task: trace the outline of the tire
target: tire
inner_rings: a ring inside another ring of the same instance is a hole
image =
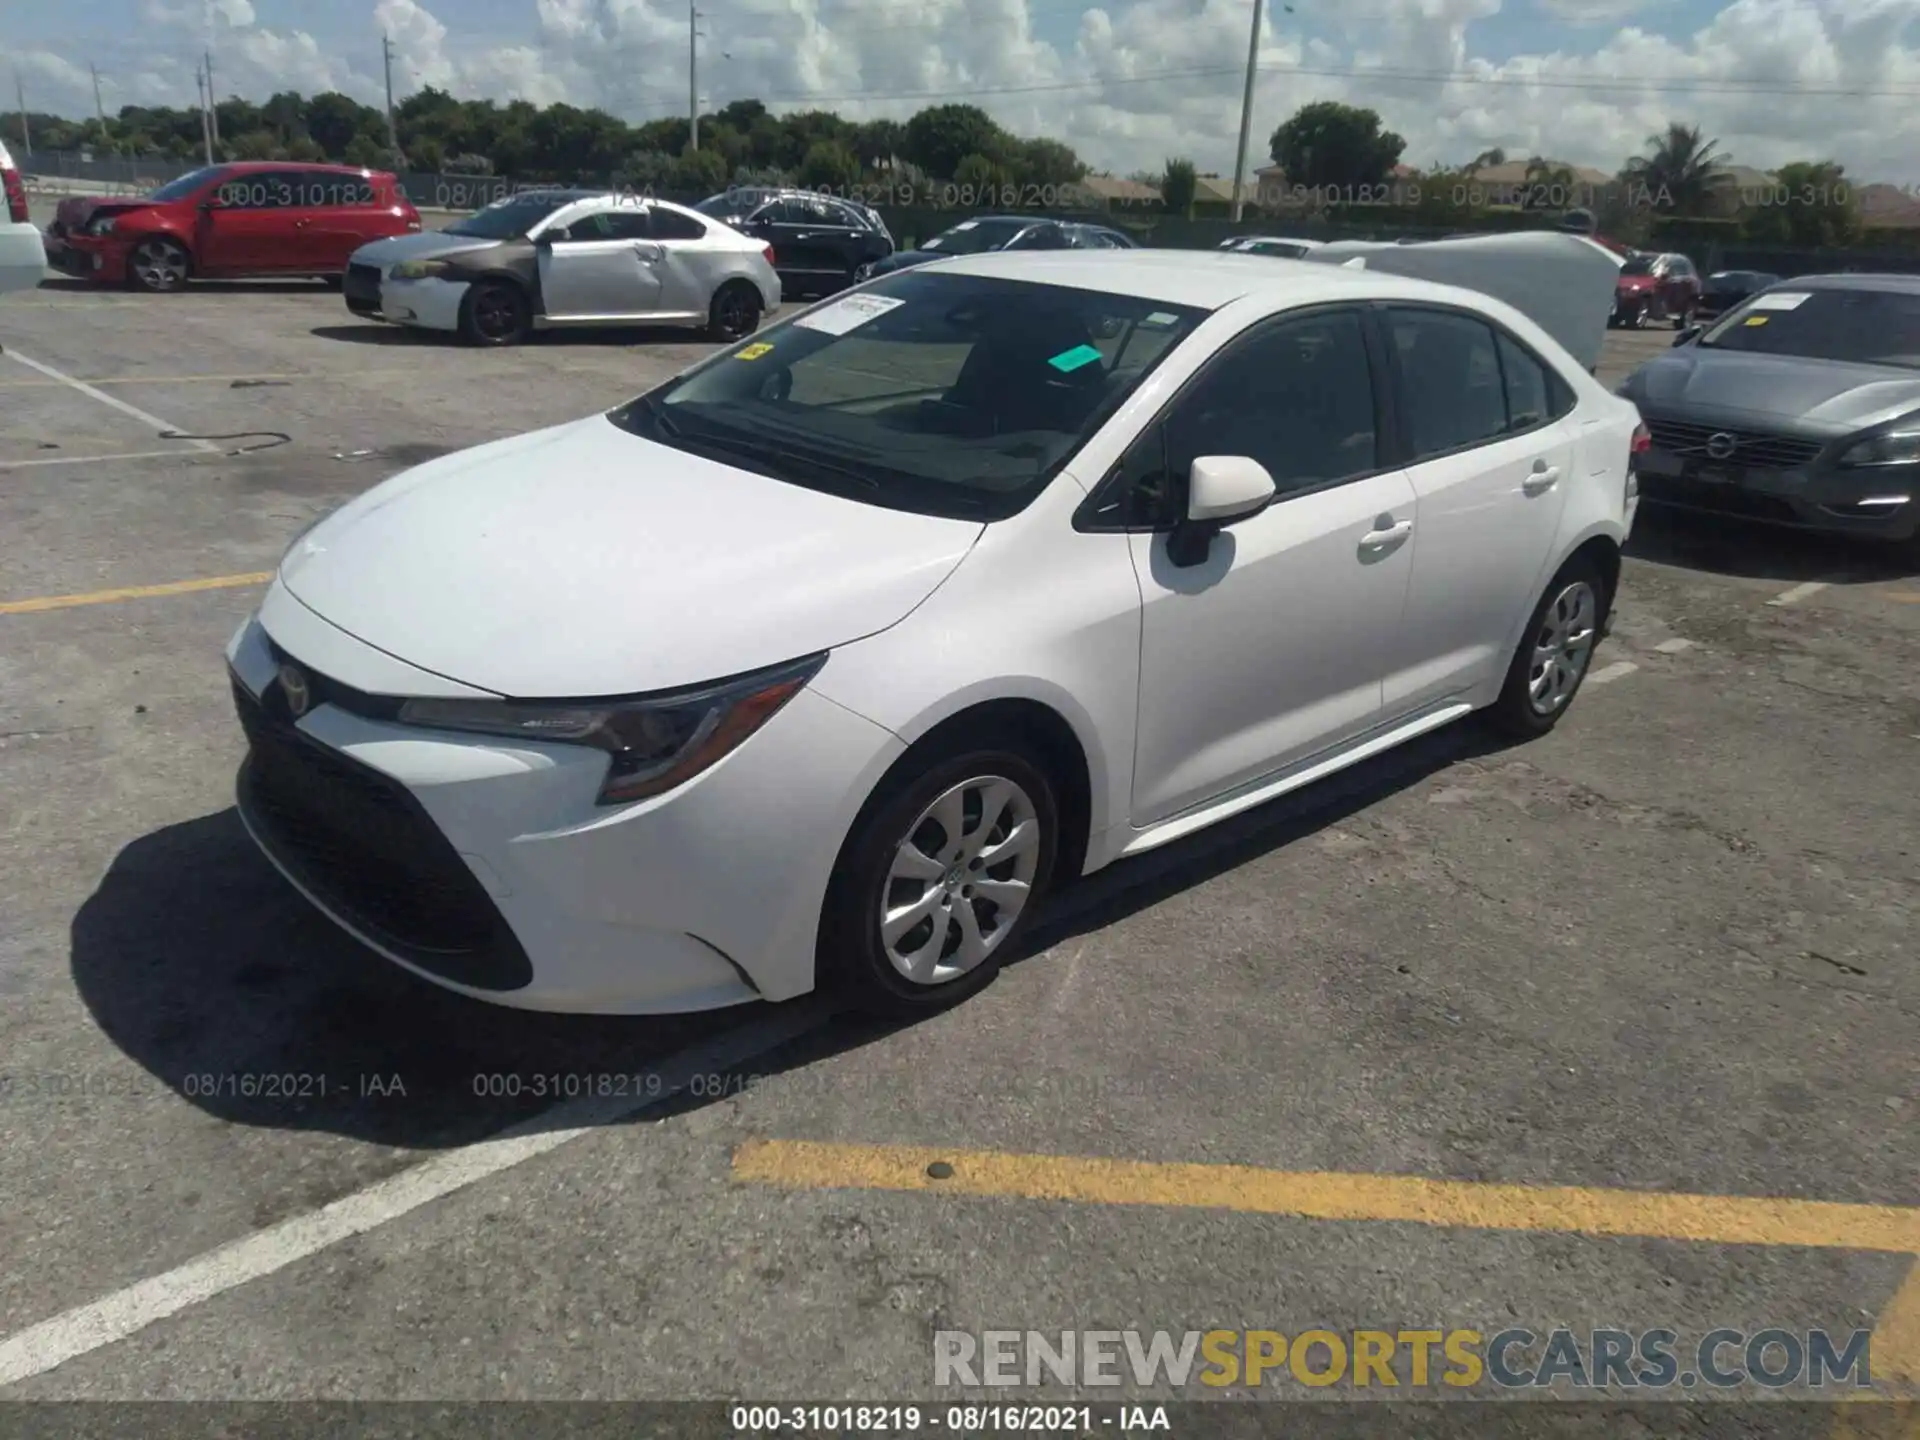
[[[1603,635],[1612,598],[1602,573],[1591,560],[1576,556],[1554,578],[1532,612],[1510,665],[1500,696],[1486,712],[1488,721],[1503,734],[1522,740],[1540,737],[1551,731],[1570,708],[1591,667],[1592,657]],[[1551,648],[1559,668],[1548,669],[1539,662]],[[1584,644],[1567,644],[1569,628],[1576,635],[1584,631]],[[1580,593],[1585,592],[1585,616],[1580,615]],[[1545,676],[1545,696],[1536,695]]]
[[[186,288],[193,269],[190,253],[177,242],[163,236],[151,236],[137,242],[129,254],[127,264],[127,282],[130,287],[150,293],[175,293]]]
[[[1685,329],[1692,321],[1692,311],[1688,309],[1683,309],[1674,313],[1672,317],[1673,330],[1678,331]]]
[[[744,281],[734,280],[722,285],[710,302],[708,334],[715,341],[729,342],[741,339],[755,331],[759,325],[763,308],[761,296],[755,287]]]
[[[992,735],[975,735],[941,747],[886,782],[864,808],[841,852],[822,912],[816,963],[824,985],[863,1012],[890,1017],[925,1015],[961,1002],[990,984],[1005,957],[1044,899],[1059,850],[1060,808],[1053,782],[1022,743]],[[997,863],[978,864],[981,848],[1003,845],[1012,826],[1033,826],[1033,839]],[[972,930],[984,944],[984,952],[969,960],[962,906],[975,917]],[[958,840],[934,814],[957,802],[960,821]],[[887,936],[883,906],[901,912],[903,928]],[[1025,882],[1024,892],[1005,887],[996,898],[981,894],[985,881],[999,887]],[[986,819],[990,796],[1002,801]]]
[[[472,285],[463,299],[459,315],[459,334],[469,345],[496,347],[518,344],[525,340],[531,329],[531,304],[524,290],[511,282],[502,280],[483,280]]]

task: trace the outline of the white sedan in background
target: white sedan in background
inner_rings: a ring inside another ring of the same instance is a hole
[[[47,264],[43,235],[29,219],[28,199],[22,175],[4,144],[0,142],[0,294],[37,287],[45,277]]]
[[[441,230],[391,237],[365,245],[352,255],[342,285],[347,308],[360,316],[457,333],[470,344],[496,346],[518,343],[537,330],[650,324],[699,325],[717,340],[734,340],[751,333],[782,300],[771,247],[682,206],[626,194],[550,189],[515,193]]]
[[[987,984],[1050,886],[1180,838],[1478,710],[1520,737],[1544,734],[1566,715],[1604,632],[1633,515],[1638,416],[1525,313],[1485,294],[1364,268],[1205,253],[1078,251],[970,256],[881,278],[727,350],[614,411],[441,458],[379,485],[299,537],[227,653],[250,750],[238,783],[243,820],[271,861],[337,922],[400,965],[470,996],[529,1008],[624,1013],[693,1010],[838,986],[878,1010],[914,1011],[951,1003]],[[1600,266],[1592,326],[1603,331],[1611,268]]]

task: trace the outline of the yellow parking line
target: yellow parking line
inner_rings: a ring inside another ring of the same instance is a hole
[[[1859,1250],[1920,1255],[1920,1208],[1759,1197],[1674,1194],[1582,1187],[1552,1187],[1434,1180],[1410,1176],[1276,1171],[1242,1166],[1151,1162],[918,1147],[759,1140],[742,1144],[733,1157],[735,1179],[790,1188],[910,1191],[1116,1205],[1211,1209],[1332,1220],[1410,1223],[1446,1227],[1644,1237],[1709,1243]],[[1920,1379],[1920,1263],[1916,1265],[1880,1317],[1873,1348],[1875,1377]]]
[[[1882,598],[1898,603],[1920,604],[1920,593],[1912,592],[1883,592]]]
[[[34,613],[66,608],[265,584],[272,580],[273,572],[250,573],[64,595],[39,597],[13,601],[0,601],[0,614]]]

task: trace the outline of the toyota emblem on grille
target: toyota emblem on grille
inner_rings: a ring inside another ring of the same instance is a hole
[[[307,678],[302,671],[292,664],[283,664],[279,671],[279,683],[292,717],[299,718],[307,712],[312,702],[311,689]]]
[[[1706,452],[1713,459],[1723,460],[1732,456],[1738,445],[1738,440],[1732,433],[1719,432],[1710,436],[1706,442]]]

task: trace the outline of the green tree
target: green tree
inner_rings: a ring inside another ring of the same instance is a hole
[[[307,132],[330,158],[341,160],[369,120],[376,123],[381,119],[377,113],[339,92],[327,92],[313,98],[307,109]]]
[[[288,157],[276,134],[270,129],[257,129],[236,136],[227,141],[224,148],[233,159],[245,161],[262,161]]]
[[[810,145],[798,170],[799,183],[809,188],[829,190],[838,193],[857,185],[861,178],[862,167],[858,158],[846,144],[837,141],[821,140]]]
[[[1172,158],[1166,161],[1159,183],[1163,203],[1168,213],[1189,217],[1193,214],[1198,178],[1196,167],[1190,159]]]
[[[698,150],[688,149],[682,153],[675,165],[672,174],[672,188],[690,195],[707,196],[723,189],[729,172],[723,158],[715,151],[705,148]]]
[[[1398,162],[1407,142],[1398,134],[1383,130],[1379,113],[1330,100],[1304,106],[1272,133],[1269,147],[1272,160],[1282,169],[1290,186],[1304,186],[1311,190],[1385,184]]]
[[[998,158],[1008,137],[983,109],[973,105],[953,104],[926,108],[907,121],[902,138],[901,154],[937,179],[957,179],[961,161],[976,155],[992,160]]]
[[[960,204],[995,205],[1012,203],[1009,192],[1017,199],[1017,190],[1007,169],[986,154],[974,153],[962,158],[953,170],[953,183],[960,192]]]
[[[1840,247],[1857,240],[1861,223],[1856,196],[1841,164],[1833,161],[1803,161],[1786,164],[1776,171],[1774,185],[1756,195],[1748,196],[1742,231],[1755,242],[1807,248]]]
[[[1696,215],[1708,210],[1728,189],[1724,168],[1727,158],[1716,140],[1704,139],[1701,128],[1671,121],[1664,133],[1647,137],[1647,154],[1629,159],[1620,177],[1640,198],[1639,205],[1668,213]]]
[[[1527,162],[1522,198],[1522,207],[1534,210],[1563,210],[1571,205],[1579,183],[1571,168],[1534,155]]]

